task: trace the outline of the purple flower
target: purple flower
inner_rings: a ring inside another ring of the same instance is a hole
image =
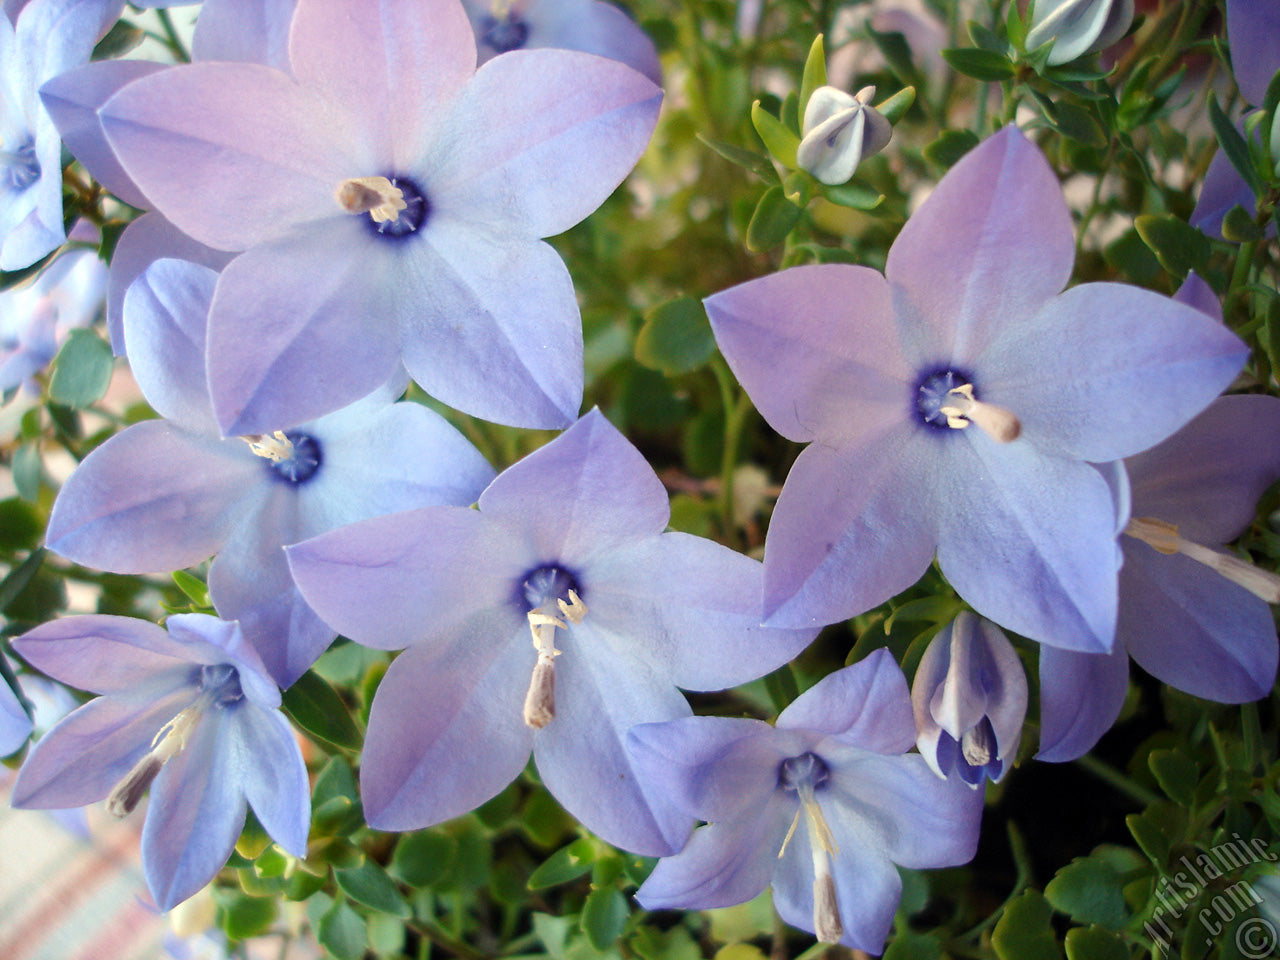
[[[1228,42],[1231,55],[1231,66],[1239,89],[1248,104],[1259,107],[1263,104],[1267,87],[1280,66],[1280,7],[1272,0],[1226,0]]]
[[[1128,29],[1134,15],[1134,0],[1035,0],[1033,14],[1025,42],[1025,50],[1032,51],[1049,42],[1054,43],[1046,62],[1051,65],[1068,63],[1087,53],[1104,49],[1119,40]]]
[[[206,246],[240,253],[220,275],[209,327],[209,379],[217,421],[226,434],[267,433],[325,413],[368,393],[395,373],[400,360],[428,392],[461,411],[519,426],[559,427],[571,421],[580,406],[583,375],[580,319],[571,280],[557,253],[539,238],[561,232],[588,215],[621,182],[645,147],[662,95],[651,82],[619,63],[568,50],[517,51],[475,69],[475,43],[467,17],[456,0],[299,0],[290,37],[290,74],[253,64],[199,62],[153,73],[124,86],[99,112],[124,172],[168,220]]]
[[[475,32],[479,61],[484,62],[499,54],[519,49],[556,48],[595,54],[627,64],[657,84],[662,82],[661,68],[653,42],[628,15],[613,4],[592,0],[462,0]]]
[[[901,756],[916,741],[905,677],[886,650],[877,650],[863,661],[825,677],[782,712],[775,726],[749,719],[692,717],[634,727],[626,744],[637,770],[652,790],[686,817],[706,820],[678,855],[661,860],[635,896],[646,909],[707,909],[744,903],[772,884],[775,907],[785,922],[816,933],[821,941],[842,943],[878,955],[882,950],[902,890],[895,864],[915,869],[963,864],[975,853],[983,795],[954,780],[938,780],[919,755]]]
[[[1009,761],[1016,757],[1027,707],[1027,683],[1021,660],[1001,630],[991,623],[964,610],[931,641],[920,661],[911,691],[919,751],[932,769],[944,778],[954,774],[975,789],[985,776],[998,783],[1007,770]]]
[[[209,572],[211,598],[221,615],[238,620],[279,684],[289,686],[336,636],[304,603],[290,577],[282,546],[367,517],[430,504],[471,504],[494,473],[479,453],[444,419],[418,403],[393,403],[403,386],[403,378],[341,410],[283,433],[222,439],[219,435],[204,379],[206,319],[218,276],[206,268],[177,260],[159,260],[147,269],[126,298],[125,334],[133,371],[149,403],[167,419],[136,423],[97,448],[71,475],[55,502],[46,536],[50,548],[79,563],[122,573],[165,571],[193,565],[217,553]]]
[[[1257,200],[1252,189],[1223,151],[1219,150],[1212,159],[1204,177],[1196,203],[1189,220],[1190,224],[1212,237],[1223,239],[1222,226],[1226,214],[1238,204],[1252,217],[1257,209]],[[1275,223],[1267,223],[1267,233],[1272,236],[1275,232]],[[1238,124],[1243,131],[1245,116]],[[1255,130],[1255,141],[1259,133]]]
[[[168,910],[206,885],[225,863],[243,826],[247,804],[274,840],[293,856],[304,857],[309,823],[309,789],[305,767],[292,730],[279,710],[280,693],[237,624],[198,614],[170,616],[166,629],[132,618],[99,615],[71,617],[44,624],[14,641],[14,647],[32,666],[61,681],[101,695],[68,715],[36,743],[26,758],[13,791],[13,806],[36,808],[78,807],[107,798],[110,812],[125,816],[151,791],[142,837],[143,868],[151,893],[160,909]]]
[[[1228,385],[1248,355],[1241,340],[1197,311],[1154,293],[1114,283],[1088,283],[1060,293],[1071,272],[1074,247],[1071,220],[1056,178],[1038,150],[1016,128],[1006,128],[962,158],[904,227],[889,252],[885,276],[863,266],[803,266],[734,287],[706,300],[720,349],[766,419],[785,438],[810,443],[795,462],[778,500],[767,538],[764,613],[773,626],[832,623],[880,604],[917,580],[936,554],[943,574],[977,612],[1025,636],[1071,649],[1105,652],[1113,647],[1119,560],[1116,511],[1108,484],[1090,464],[1129,456],[1169,436]]]
[[[719,689],[760,676],[790,659],[812,639],[813,629],[775,630],[759,627],[760,564],[713,542],[665,529],[670,515],[666,491],[641,454],[595,410],[567,432],[499,475],[479,498],[478,510],[438,507],[376,519],[332,532],[287,550],[294,576],[305,598],[333,627],[359,643],[382,649],[409,648],[392,663],[373,700],[363,758],[361,790],[368,823],[380,829],[411,830],[464,814],[497,793],[522,771],[532,751],[543,782],[571,814],[610,843],[644,854],[670,853],[689,828],[683,817],[651,805],[622,748],[623,735],[635,723],[689,715],[689,707],[676,688]]]
[[[892,137],[892,128],[888,120],[869,104],[875,93],[875,86],[865,87],[853,96],[835,87],[822,86],[814,91],[805,109],[802,138],[797,149],[797,165],[826,185],[840,185],[851,179],[861,160],[882,150]]]
[[[0,756],[7,756],[15,752],[25,744],[33,729],[32,720],[16,694],[4,680],[0,677]]]

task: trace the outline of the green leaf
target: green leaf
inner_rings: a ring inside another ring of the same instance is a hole
[[[858,210],[869,211],[878,207],[885,201],[885,196],[877,191],[851,181],[844,184],[834,186],[822,185],[821,190],[822,195],[829,201],[838,205]]]
[[[367,937],[364,919],[344,900],[339,899],[333,905],[320,919],[316,932],[317,938],[326,951],[339,960],[361,960],[365,952]]]
[[[1037,890],[1027,890],[1007,904],[992,933],[991,944],[1000,960],[1061,960],[1062,954],[1051,924],[1052,911],[1047,901]]]
[[[228,937],[234,940],[244,939],[265,933],[276,919],[277,913],[277,905],[275,899],[270,897],[260,897],[238,894],[222,907],[221,926]]]
[[[636,338],[635,353],[637,361],[669,376],[682,374],[698,369],[715,353],[716,343],[704,309],[700,301],[691,296],[681,296],[656,306],[646,314],[644,323]]]
[[[29,503],[36,503],[39,497],[41,462],[38,441],[32,441],[18,446],[13,455],[12,462],[12,476],[15,488],[21,499]]]
[[[408,903],[382,868],[366,858],[362,865],[355,868],[334,870],[334,877],[339,888],[353,900],[378,911],[405,919],[411,916],[411,911]]]
[[[1093,923],[1115,928],[1123,927],[1127,913],[1122,891],[1122,881],[1118,872],[1106,861],[1092,857],[1076,859],[1059,871],[1046,887],[1044,895],[1053,907],[1080,923]]]
[[[528,889],[535,890],[544,889],[574,880],[590,872],[593,865],[595,848],[591,841],[581,838],[555,852],[535,870],[528,880]]]
[[[381,956],[403,956],[406,933],[405,924],[396,918],[385,914],[374,914],[367,919],[367,933],[369,945]]]
[[[91,60],[115,59],[122,57],[140,44],[145,37],[144,31],[125,19],[119,19],[97,44],[92,51]]]
[[[1049,100],[1052,109],[1046,110],[1046,116],[1053,128],[1064,136],[1083,144],[1100,149],[1105,148],[1108,141],[1106,133],[1092,114],[1082,106],[1069,101],[1056,102]]]
[[[1189,807],[1194,802],[1195,790],[1199,780],[1199,772],[1195,761],[1178,749],[1156,749],[1148,755],[1148,764],[1159,785],[1172,800]]]
[[[759,253],[769,250],[783,242],[799,221],[802,211],[787,199],[781,186],[774,186],[765,191],[758,204],[747,228],[746,243],[749,250]]]
[[[327,877],[311,873],[304,869],[296,869],[289,879],[283,892],[283,896],[287,899],[295,902],[308,900],[324,887]]]
[[[1173,215],[1143,215],[1136,218],[1135,227],[1144,241],[1152,250],[1168,272],[1179,279],[1184,278],[1189,271],[1195,270],[1203,275],[1211,250],[1210,242],[1203,233]]]
[[[966,25],[967,31],[971,40],[977,48],[1004,55],[1009,54],[1009,44],[995,32],[977,21],[969,20]]]
[[[776,117],[763,108],[762,103],[758,100],[753,103],[751,110],[751,117],[753,125],[764,144],[776,160],[789,170],[797,167],[796,153],[800,140],[798,134],[786,126]]]
[[[1249,213],[1243,206],[1236,204],[1225,214],[1221,226],[1221,231],[1224,238],[1229,241],[1239,243],[1250,242],[1261,240],[1265,232],[1262,227],[1257,224]]]
[[[1010,79],[1016,74],[1016,68],[1008,56],[990,50],[974,48],[950,48],[941,51],[943,57],[950,66],[958,72],[984,82],[999,82]]]
[[[1131,955],[1125,944],[1116,934],[1096,926],[1073,928],[1066,933],[1065,943],[1068,960],[1129,960]]]
[[[779,179],[777,172],[766,156],[717,140],[706,137],[699,133],[697,138],[724,158],[769,182],[777,183]]]
[[[402,836],[396,846],[388,871],[407,885],[418,888],[429,887],[447,875],[453,860],[455,847],[453,838],[444,833],[432,830],[425,830]]]
[[[203,581],[184,570],[178,570],[173,572],[171,576],[177,586],[197,607],[211,607],[207,586]]]
[[[360,749],[361,735],[346,705],[334,690],[313,671],[308,671],[282,694],[283,710],[303,731],[322,743],[353,750]]]
[[[941,945],[935,937],[906,930],[894,937],[885,950],[882,960],[942,960],[943,955]]]
[[[1215,95],[1211,93],[1208,102],[1210,121],[1221,148],[1231,164],[1245,181],[1254,195],[1260,195],[1263,191],[1263,186],[1252,161],[1248,145],[1243,136],[1227,116],[1218,103]]]
[[[112,376],[114,361],[110,346],[94,330],[76,329],[71,332],[54,359],[49,387],[50,398],[56,403],[75,409],[86,409],[105,395]]]
[[[891,124],[896,124],[906,113],[914,103],[916,95],[916,89],[912,86],[906,86],[875,107]]]
[[[805,62],[800,90],[798,106],[801,119],[814,90],[828,84],[825,60],[824,39],[822,34],[818,34],[812,43]]]
[[[977,134],[968,130],[946,130],[924,148],[923,153],[927,160],[944,168],[949,168],[980,141]]]
[[[634,953],[643,960],[702,960],[703,952],[686,929],[680,926],[673,927],[666,931],[660,931],[648,926],[643,926],[638,929],[628,942]]]
[[[39,541],[44,527],[43,520],[29,504],[16,497],[0,501],[0,548],[15,552],[32,550]]]
[[[919,87],[924,79],[913,62],[911,49],[902,33],[895,31],[880,32],[875,30],[868,24],[866,28],[867,34],[883,55],[890,70],[903,84]]]
[[[1126,823],[1139,846],[1148,857],[1158,866],[1166,866],[1172,847],[1185,839],[1187,824],[1187,813],[1172,803],[1162,801],[1152,804],[1143,812],[1125,817]]]
[[[621,936],[629,914],[627,903],[620,891],[613,885],[596,888],[588,895],[583,908],[581,921],[583,930],[592,946],[599,950],[604,950],[610,946]]]

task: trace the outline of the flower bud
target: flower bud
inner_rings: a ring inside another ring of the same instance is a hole
[[[1051,41],[1054,45],[1046,61],[1050,66],[1070,62],[1086,53],[1104,49],[1119,40],[1128,29],[1134,15],[1134,0],[1035,0],[1031,25],[1026,37],[1025,47],[1030,52]]]
[[[831,186],[843,184],[851,178],[862,159],[881,151],[891,139],[892,127],[888,120],[869,104],[876,90],[871,86],[861,89],[855,97],[832,86],[823,86],[813,91],[805,110],[802,138],[796,153],[797,164],[821,182]]]

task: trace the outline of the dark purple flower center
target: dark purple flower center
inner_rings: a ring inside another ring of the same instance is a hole
[[[228,706],[241,700],[243,695],[237,669],[232,664],[220,663],[200,667],[198,682],[201,690],[202,698],[205,702],[215,706]]]
[[[779,767],[778,782],[783,789],[800,794],[805,787],[815,790],[823,786],[829,778],[829,768],[825,761],[811,751],[800,755],[783,760]]]
[[[557,600],[569,601],[570,589],[581,597],[582,589],[576,576],[571,572],[557,565],[549,564],[532,569],[521,581],[519,601],[523,601],[525,610],[536,610],[548,604],[554,607]]]
[[[500,17],[486,15],[481,22],[480,41],[500,54],[523,48],[528,40],[530,29],[528,24],[513,10]]]
[[[12,151],[0,150],[0,185],[14,192],[23,192],[39,179],[41,168],[36,158],[34,143],[29,136]]]
[[[920,378],[913,396],[914,408],[913,413],[921,422],[935,429],[949,430],[947,416],[941,412],[941,408],[948,405],[947,398],[952,391],[967,384],[974,384],[973,378],[966,372],[947,368],[927,370]]]
[[[407,177],[388,174],[387,178],[393,186],[400,190],[405,206],[394,219],[385,220],[381,222],[375,221],[371,215],[366,215],[369,227],[375,234],[386,239],[399,240],[411,236],[425,224],[430,214],[431,205],[423,190],[415,181]]]
[[[289,430],[285,435],[292,445],[292,455],[279,460],[268,460],[267,467],[273,475],[283,481],[295,485],[301,485],[310,480],[320,468],[323,459],[319,442],[310,435]]]

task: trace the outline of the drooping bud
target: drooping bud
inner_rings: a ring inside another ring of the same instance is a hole
[[[875,93],[875,86],[865,87],[853,96],[835,87],[823,86],[814,91],[805,109],[802,138],[796,152],[797,165],[811,174],[822,183],[833,186],[845,183],[852,177],[862,159],[880,151],[890,142],[892,127],[888,120],[869,104]]]
[[[1155,518],[1143,517],[1130,519],[1123,532],[1127,535],[1146,543],[1158,552],[1167,555],[1181,554],[1201,563],[1270,604],[1280,604],[1280,577],[1233,556],[1182,538],[1177,525]]]
[[[373,220],[378,223],[396,220],[402,210],[406,210],[407,204],[402,191],[385,176],[351,178],[343,181],[336,187],[335,196],[339,206],[350,213],[368,213]]]

